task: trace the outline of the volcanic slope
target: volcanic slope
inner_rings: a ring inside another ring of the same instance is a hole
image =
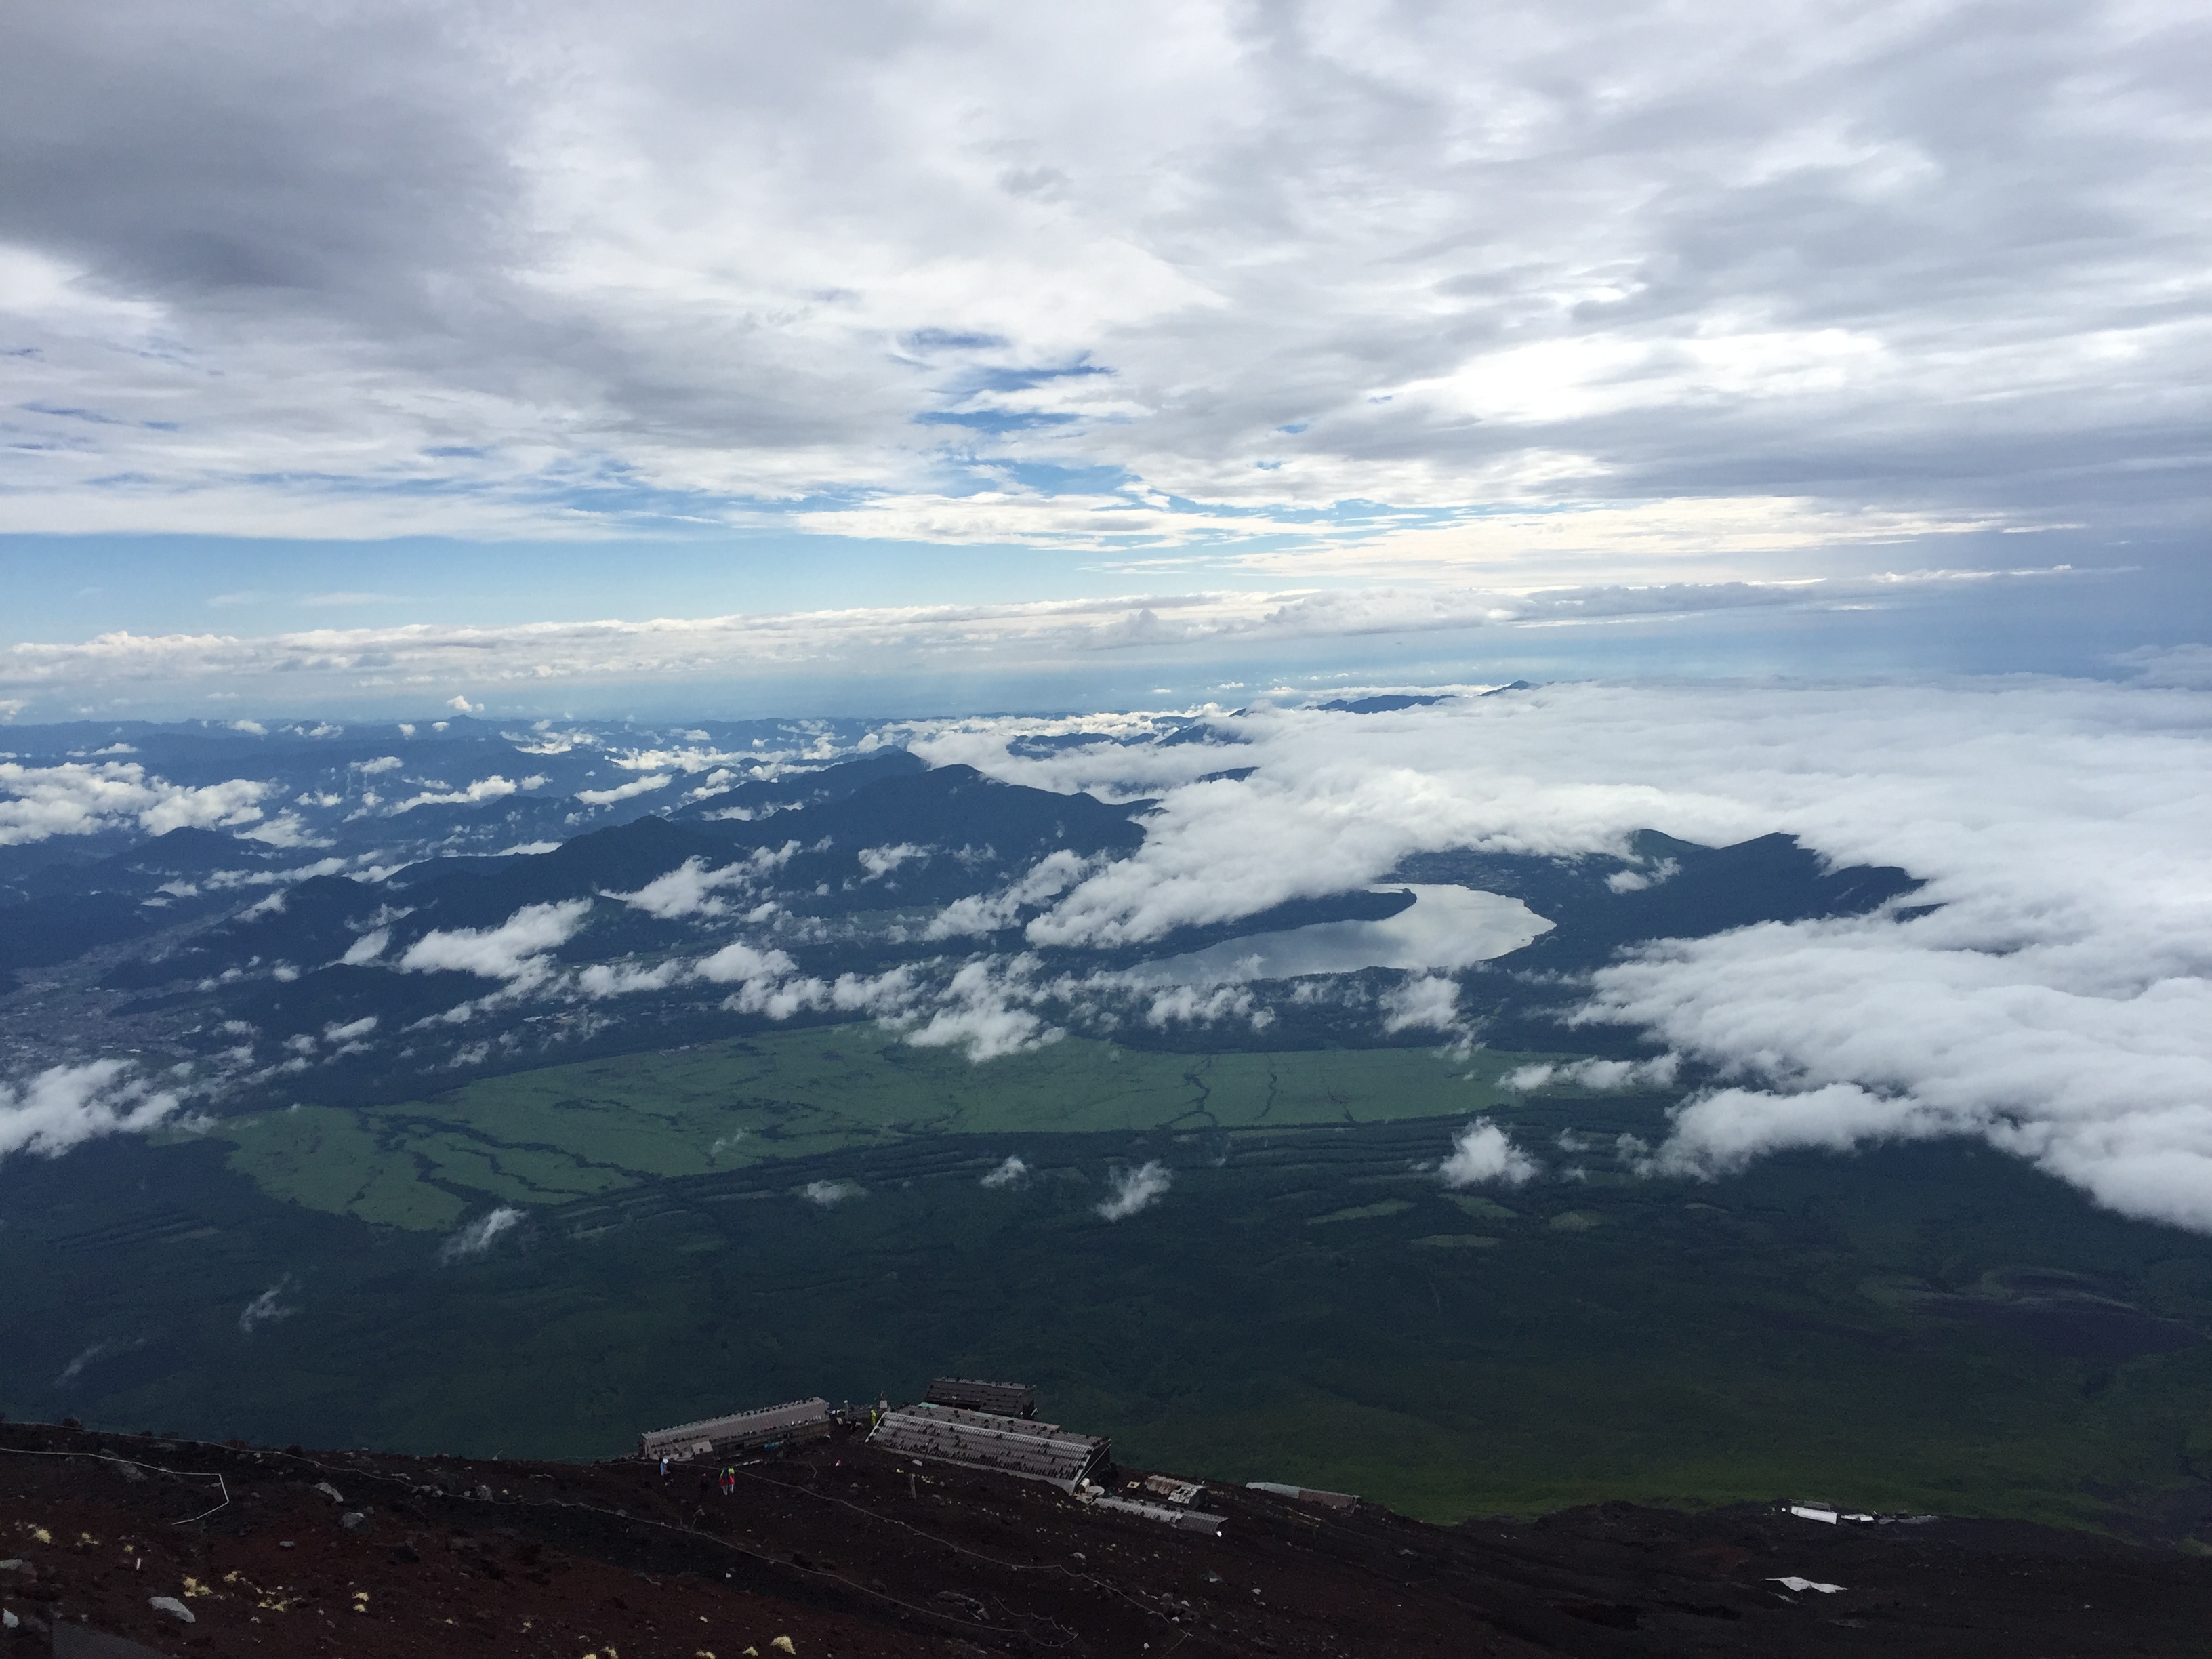
[[[286,1451],[17,1425],[0,1429],[0,1601],[12,1621],[0,1644],[10,1659],[62,1654],[623,1656],[623,1659],[1012,1655],[1555,1655],[1979,1656],[2200,1653],[2212,1561],[2020,1524],[1938,1520],[1862,1527],[1818,1524],[1765,1505],[1692,1515],[1614,1504],[1522,1522],[1428,1527],[1365,1504],[1329,1508],[1243,1489],[1207,1490],[1200,1502],[1227,1522],[1215,1538],[1086,1508],[1048,1486],[879,1454],[854,1431],[742,1464],[729,1497],[682,1465],[667,1478],[639,1461],[585,1466]]]

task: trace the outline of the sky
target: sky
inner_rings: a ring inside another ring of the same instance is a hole
[[[214,9],[24,0],[0,20],[0,714],[13,719],[419,711],[459,697],[499,714],[925,713],[1232,701],[1253,687],[1635,677],[2060,675],[2120,680],[2205,639],[2210,20],[2177,0],[2139,3],[1174,4],[232,4]]]

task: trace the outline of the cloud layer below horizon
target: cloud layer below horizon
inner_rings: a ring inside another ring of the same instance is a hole
[[[1029,759],[1009,751],[1007,722],[957,722],[921,738],[921,752],[1031,784],[1162,799],[1140,851],[1079,882],[1029,928],[1036,945],[1127,944],[1383,878],[1408,854],[1458,847],[1563,856],[1620,849],[1640,827],[1715,846],[1784,830],[1837,863],[1897,865],[1926,879],[1924,915],[1769,925],[1650,947],[1597,973],[1581,1018],[1632,1026],[1723,1079],[1680,1107],[1662,1144],[1621,1154],[1648,1174],[1718,1175],[1778,1150],[1968,1134],[2026,1158],[2124,1213],[2212,1231],[2212,884],[2203,856],[2203,825],[2212,820],[2212,727],[2203,694],[2030,681],[1942,687],[1761,688],[1571,686],[1365,716],[1266,708],[1224,725],[1249,780],[1200,781],[1221,767],[1221,749],[1089,746]]]
[[[805,673],[836,678],[859,697],[900,674],[941,685],[962,675],[1060,675],[1085,665],[1231,672],[1243,661],[1283,666],[1366,641],[1430,641],[1441,654],[1526,648],[1528,635],[1701,618],[1779,618],[1868,611],[1923,613],[2002,592],[2042,594],[2095,586],[2102,573],[2062,567],[1882,570],[1854,577],[1504,590],[1436,585],[1127,594],[1087,599],[485,626],[423,623],[262,635],[201,632],[149,635],[118,631],[86,640],[0,646],[0,720],[70,714],[210,714],[227,703],[266,714],[280,705],[419,710],[434,701],[464,712],[532,715],[642,690],[680,696],[685,685],[739,683],[760,690]],[[2201,674],[2194,647],[2145,647],[2120,666],[2144,678]]]
[[[1632,1027],[1655,1045],[1650,1060],[1521,1067],[1512,1088],[1637,1086],[1686,1091],[1648,1139],[1613,1149],[1620,1168],[1650,1176],[1720,1178],[1769,1153],[1966,1135],[2025,1158],[2126,1215],[2212,1232],[2212,888],[2203,847],[2212,810],[2212,697],[2188,653],[2159,686],[2020,678],[1936,685],[1565,684],[1366,714],[1266,703],[1164,726],[1148,716],[983,717],[891,723],[849,740],[908,744],[933,764],[968,763],[1006,781],[1150,802],[1141,847],[1115,860],[1050,854],[1003,895],[954,901],[924,933],[944,951],[869,978],[811,979],[764,935],[739,937],[708,956],[557,966],[550,959],[596,902],[671,919],[734,916],[760,856],[718,872],[689,864],[635,891],[520,909],[495,927],[431,932],[387,960],[387,936],[371,933],[345,960],[487,981],[481,1006],[607,1000],[699,980],[733,1012],[782,1020],[803,1010],[879,1020],[918,1044],[963,1047],[975,1061],[1058,1039],[1094,1004],[1150,1021],[1261,1022],[1244,987],[1152,994],[1143,971],[1048,970],[1042,951],[1099,948],[1140,956],[1182,928],[1236,923],[1282,904],[1382,882],[1411,855],[1464,848],[1551,858],[1623,853],[1640,829],[1714,847],[1783,832],[1838,865],[1897,865],[1925,882],[1902,913],[1747,927],[1644,947],[1559,992],[1584,1022]],[[184,1095],[105,1060],[0,1088],[0,1151],[47,1152],[168,1121]],[[1363,1004],[1379,1034],[1417,1030],[1462,1045],[1481,1036],[1459,1006],[1458,953],[1416,961],[1397,987]],[[1553,1154],[1481,1135],[1457,1145],[1444,1179],[1535,1179]],[[134,774],[128,799],[23,829],[53,836],[134,821],[167,786]],[[383,1042],[374,1020],[289,1042]],[[255,799],[239,779],[205,797],[210,815]],[[1023,943],[969,941],[1027,915]],[[886,872],[915,848],[871,848]]]

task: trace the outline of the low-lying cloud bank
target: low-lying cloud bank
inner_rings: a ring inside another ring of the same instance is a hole
[[[1439,1167],[1438,1175],[1445,1186],[1458,1188],[1493,1182],[1511,1186],[1522,1185],[1540,1173],[1537,1164],[1513,1144],[1507,1133],[1494,1123],[1473,1123],[1455,1139],[1451,1153]]]
[[[155,836],[179,828],[234,827],[255,823],[264,816],[258,803],[271,792],[271,785],[253,780],[234,779],[198,787],[179,785],[148,774],[139,763],[114,762],[28,767],[12,762],[0,762],[0,847],[20,845],[60,836],[88,835],[116,827],[133,828]]]
[[[1051,856],[998,894],[956,902],[924,933],[942,957],[832,979],[811,975],[747,910],[781,849],[716,871],[690,863],[634,892],[521,908],[496,927],[434,932],[397,951],[383,931],[362,936],[345,960],[485,983],[477,1006],[563,998],[580,1006],[663,990],[716,998],[738,1016],[875,1018],[921,1045],[958,1045],[977,1061],[1057,1039],[1086,1000],[1148,1022],[1268,1018],[1244,985],[1150,987],[1139,969],[1095,970],[1046,947],[1146,947],[1187,927],[1238,921],[1282,903],[1385,881],[1409,855],[1465,848],[1561,857],[1622,852],[1642,828],[1716,846],[1785,831],[1839,864],[1899,865],[1927,883],[1902,908],[1857,918],[1762,926],[1648,946],[1559,991],[1585,1023],[1636,1028],[1663,1050],[1652,1059],[1522,1066],[1508,1085],[1695,1089],[1644,1144],[1615,1149],[1625,1165],[1656,1177],[1717,1178],[1772,1152],[1967,1135],[2024,1158],[2123,1213],[2212,1232],[2212,884],[2203,848],[2212,811],[2212,696],[2182,675],[2166,686],[2023,679],[1932,685],[1565,685],[1363,715],[1258,704],[1168,744],[1122,724],[976,718],[886,727],[933,763],[966,762],[1008,781],[1154,801],[1142,848],[1119,861]],[[0,1087],[0,1152],[58,1152],[86,1139],[169,1121],[184,1091],[109,1060]],[[714,945],[654,961],[561,964],[592,904],[624,905],[656,919],[714,921]],[[1479,1041],[1455,963],[1433,963],[1370,1000],[1376,1030]],[[1441,1176],[1466,1182],[1528,1179],[1535,1159],[1479,1125],[1453,1145]],[[1156,1200],[1169,1175],[1134,1170],[1099,1212],[1118,1219]],[[967,956],[967,939],[1022,916],[1031,951]],[[325,1044],[398,1041],[396,1032],[356,1022],[325,1030]]]
[[[36,1075],[20,1087],[0,1083],[0,1158],[21,1151],[55,1156],[86,1141],[119,1133],[140,1133],[157,1127],[177,1113],[182,1103],[178,1093],[156,1088],[126,1060],[105,1059],[84,1065],[55,1066]]]
[[[1121,1221],[1139,1213],[1156,1203],[1172,1187],[1173,1170],[1155,1159],[1135,1168],[1117,1170],[1110,1178],[1109,1195],[1094,1207],[1097,1214],[1109,1221]]]
[[[15,643],[0,650],[0,711],[37,718],[95,696],[122,704],[203,708],[209,695],[242,697],[258,704],[297,700],[383,702],[461,684],[514,709],[558,707],[574,685],[762,679],[804,669],[847,676],[1064,668],[1070,660],[1200,662],[1212,653],[1399,635],[1442,636],[1723,612],[1778,612],[1875,603],[1887,610],[1996,586],[2093,580],[2106,573],[2054,568],[1932,568],[1802,580],[1668,581],[1510,588],[1460,586],[1417,579],[1396,586],[1120,593],[1065,599],[476,627],[425,623],[256,635],[110,633],[81,641]],[[658,775],[579,798],[599,805],[661,788],[672,780]],[[471,786],[477,798],[536,787],[503,778]],[[467,792],[426,793],[407,805],[460,804]]]
[[[1002,723],[953,722],[919,738],[922,752],[1036,786],[1163,797],[1140,852],[1079,882],[1029,930],[1037,944],[1127,944],[1383,878],[1407,854],[1455,847],[1559,855],[1617,850],[1641,826],[1712,845],[1786,830],[1835,861],[1899,865],[1927,879],[1917,915],[1771,925],[1649,949],[1597,973],[1582,1018],[1639,1027],[1723,1083],[1684,1104],[1642,1167],[1655,1174],[1716,1176],[1774,1151],[1967,1134],[2023,1157],[2124,1213],[2212,1231],[2212,881],[2203,851],[2212,811],[2212,698],[2196,691],[2025,679],[1942,686],[1565,686],[1370,715],[1262,708],[1217,726],[1249,780],[1197,781],[1224,766],[1222,749],[1098,745],[1016,754]],[[1503,1174],[1503,1151],[1483,1143],[1455,1152],[1468,1167]]]
[[[510,1206],[501,1206],[450,1234],[440,1249],[440,1261],[447,1263],[483,1255],[501,1238],[522,1225],[526,1218],[522,1209]]]

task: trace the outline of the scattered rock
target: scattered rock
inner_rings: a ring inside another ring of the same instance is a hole
[[[172,1615],[187,1624],[197,1623],[196,1616],[181,1601],[171,1596],[155,1596],[149,1599],[149,1605],[155,1609]]]
[[[313,1489],[327,1497],[331,1501],[342,1506],[344,1501],[342,1495],[335,1486],[327,1482],[317,1482]]]
[[[348,1511],[341,1516],[341,1526],[349,1532],[358,1532],[365,1528],[368,1523],[367,1516],[358,1511]]]
[[[769,1643],[771,1650],[795,1656],[796,1650],[792,1639],[787,1635],[779,1635]]]

